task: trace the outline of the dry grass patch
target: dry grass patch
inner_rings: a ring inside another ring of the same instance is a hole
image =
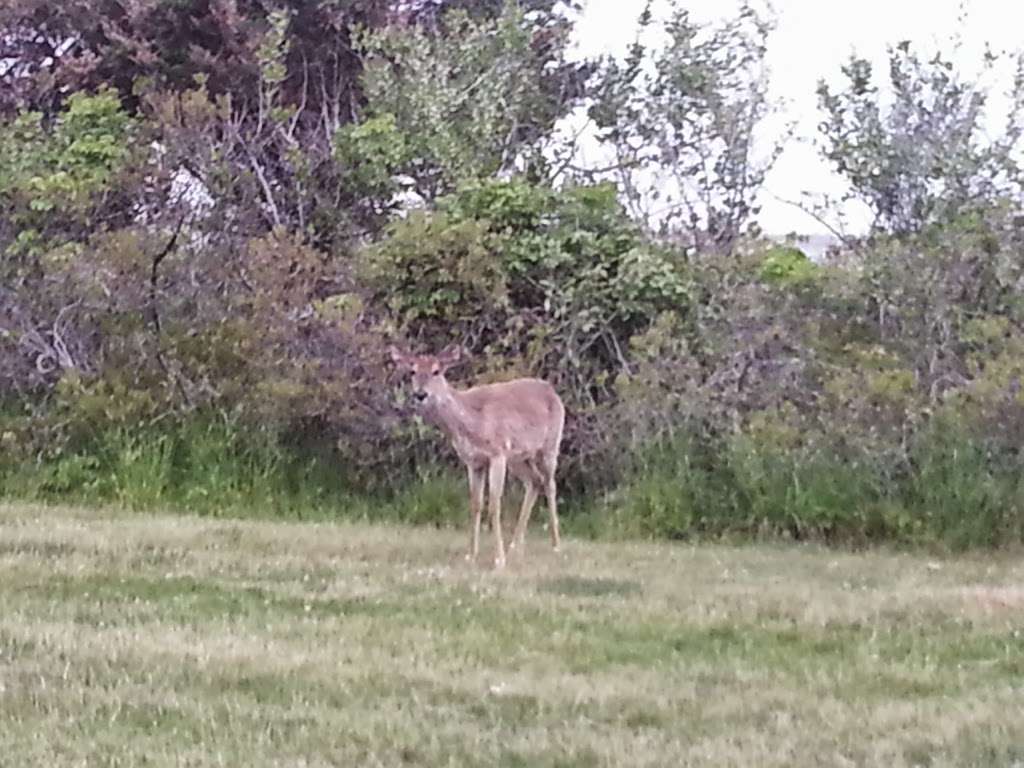
[[[477,765],[481,766],[726,765],[1011,765],[1024,759],[1024,619],[1020,599],[1024,566],[1012,555],[941,559],[886,553],[850,554],[796,546],[723,547],[569,542],[564,555],[552,555],[538,534],[526,559],[500,575],[462,563],[463,532],[372,526],[230,521],[0,505],[0,753],[10,765]]]

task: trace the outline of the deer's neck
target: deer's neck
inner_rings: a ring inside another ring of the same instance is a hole
[[[443,396],[439,397],[430,414],[432,421],[452,438],[463,437],[469,437],[473,435],[473,419],[460,392],[449,386]]]

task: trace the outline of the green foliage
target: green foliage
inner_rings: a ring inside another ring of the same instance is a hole
[[[786,246],[776,246],[768,251],[765,255],[761,266],[760,275],[763,281],[784,284],[800,284],[813,280],[818,274],[818,267],[798,248]]]
[[[264,34],[256,51],[256,59],[260,68],[260,83],[265,89],[277,90],[287,77],[287,61],[291,40],[287,34],[291,13],[280,9],[274,9],[267,15],[268,29]]]
[[[364,124],[372,134],[384,129],[395,139],[394,150],[388,153],[389,167],[411,179],[417,192],[428,201],[453,191],[464,182],[489,178],[523,154],[531,164],[544,163],[533,144],[550,133],[554,121],[567,109],[564,96],[554,97],[548,90],[552,72],[558,71],[568,30],[556,22],[545,26],[546,46],[535,46],[537,17],[529,18],[517,2],[505,2],[496,16],[474,15],[455,8],[434,24],[390,26],[374,30],[362,29],[356,35],[357,47],[366,64],[361,79],[366,100]]]
[[[752,530],[769,535],[783,535],[798,539],[816,539],[828,541],[864,541],[871,532],[865,515],[877,499],[875,478],[872,473],[846,463],[827,446],[803,445],[788,448],[751,437],[738,437],[726,454],[741,500],[740,513]],[[802,440],[813,440],[815,436],[801,435]]]
[[[466,486],[463,474],[447,472],[433,467],[410,478],[403,478],[403,482],[389,492],[363,500],[362,515],[367,520],[385,519],[413,525],[429,525],[437,527],[463,527],[468,515]],[[510,504],[504,508],[510,510],[514,507]],[[506,520],[511,516],[506,512]]]
[[[685,539],[704,534],[712,535],[722,532],[738,506],[738,499],[729,484],[731,476],[714,462],[701,441],[677,439],[661,445],[646,447],[637,453],[633,465],[622,482],[601,500],[590,514],[599,518],[597,533],[601,535],[653,538]]]
[[[74,93],[51,131],[44,130],[39,113],[23,113],[3,131],[3,164],[0,168],[0,187],[13,197],[26,197],[31,210],[45,212],[60,206],[76,206],[106,187],[128,158],[132,120],[122,109],[117,94],[108,89],[94,95]]]
[[[404,135],[398,129],[395,117],[390,112],[342,127],[334,136],[334,151],[336,160],[354,184],[368,194],[384,200],[397,189],[393,178],[411,158]]]
[[[104,428],[59,452],[43,465],[34,467],[29,463],[4,467],[0,488],[7,494],[52,501],[77,497],[137,509],[177,508],[202,514],[247,513],[318,514],[327,506],[342,506],[345,498],[344,480],[339,477],[336,466],[321,467],[322,458],[286,448],[273,430],[247,428],[223,419],[195,417],[179,426],[160,425]]]
[[[854,543],[875,541],[936,542],[949,547],[1006,546],[1021,542],[1017,447],[1024,438],[1024,400],[1020,395],[1022,340],[1020,310],[1009,286],[1019,281],[1010,227],[999,224],[1002,214],[989,212],[985,229],[946,230],[945,242],[891,243],[868,253],[861,271],[816,267],[794,252],[774,251],[766,274],[764,257],[704,260],[693,271],[695,306],[686,327],[667,314],[630,341],[630,372],[619,376],[616,407],[607,415],[618,455],[606,454],[602,465],[621,470],[616,488],[601,505],[599,530],[658,536],[771,535]],[[989,233],[999,230],[999,249],[992,249]],[[801,290],[777,290],[778,286],[801,286]]]
[[[1024,487],[1014,463],[1005,456],[994,460],[992,452],[956,425],[938,425],[919,434],[910,449],[912,470],[894,476],[878,463],[851,461],[822,438],[801,434],[799,439],[818,442],[787,447],[762,430],[721,442],[687,439],[644,451],[619,487],[586,512],[597,535],[661,538],[776,537],[859,545],[874,542],[938,545],[956,550],[1018,545],[1024,538]]]
[[[392,226],[388,237],[363,253],[363,277],[390,312],[395,328],[435,344],[453,337],[477,338],[476,348],[522,361],[522,368],[561,376],[580,402],[586,402],[592,387],[610,384],[621,350],[631,336],[647,328],[651,318],[664,311],[685,313],[690,293],[685,270],[663,252],[646,244],[621,210],[611,186],[575,187],[559,191],[518,180],[471,185],[440,201],[436,214],[416,212]]]
[[[38,252],[49,236],[75,230],[75,225],[84,225],[101,197],[111,194],[114,181],[127,166],[133,150],[134,120],[125,112],[115,91],[104,89],[95,94],[73,93],[52,127],[45,127],[40,113],[23,112],[11,121],[0,126],[0,207],[7,220],[0,228],[0,242],[10,238],[14,254]],[[52,215],[60,210],[60,218]],[[4,231],[13,226],[14,232]]]
[[[1021,540],[1024,535],[1024,484],[1013,458],[1005,454],[994,453],[991,446],[966,432],[961,425],[941,419],[916,441],[912,454],[913,472],[908,474],[905,488],[906,504],[916,513],[919,528],[957,548],[996,547]]]

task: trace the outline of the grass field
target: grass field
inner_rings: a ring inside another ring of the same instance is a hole
[[[1024,761],[1024,557],[1019,553],[944,558],[894,553],[848,553],[796,546],[703,546],[566,542],[563,554],[552,554],[541,531],[534,532],[525,563],[515,559],[503,574],[462,562],[464,532],[395,527],[235,521],[0,504],[0,765],[297,766],[605,766],[1023,765]]]

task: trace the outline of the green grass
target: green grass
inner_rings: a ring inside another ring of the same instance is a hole
[[[564,553],[553,555],[539,530],[504,574],[463,562],[464,530],[143,515],[85,508],[0,505],[0,763],[7,765],[289,765],[663,766],[668,765],[1012,765],[1024,759],[1024,563],[1018,553],[935,558],[905,553],[842,553],[809,546],[696,546],[568,541]]]
[[[755,432],[719,439],[689,435],[624,451],[617,462],[560,478],[561,516],[567,534],[598,539],[654,539],[720,541],[799,540],[846,546],[885,544],[961,551],[1020,547],[1024,542],[1024,484],[1016,454],[998,449],[948,421],[938,421],[915,437],[905,463],[878,455],[854,460],[829,446],[826,436],[787,448]],[[0,499],[47,503],[81,503],[144,512],[170,509],[220,518],[393,523],[446,527],[464,522],[467,490],[465,472],[442,441],[437,444],[445,461],[400,461],[393,471],[358,469],[340,446],[319,435],[287,435],[266,427],[249,428],[229,416],[208,414],[178,423],[88,431],[52,456],[22,449],[0,452]],[[506,508],[514,516],[521,487],[513,481]]]

